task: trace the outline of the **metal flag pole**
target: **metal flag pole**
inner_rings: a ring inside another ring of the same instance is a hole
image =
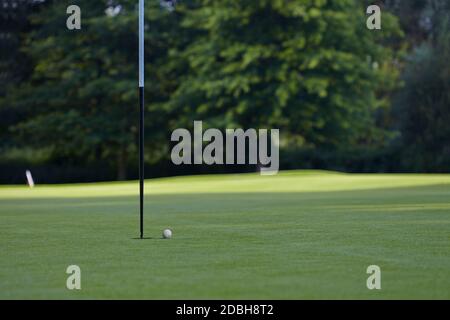
[[[139,100],[140,104],[139,121],[139,181],[140,203],[140,238],[143,239],[144,233],[144,221],[143,216],[144,212],[144,0],[139,0]]]

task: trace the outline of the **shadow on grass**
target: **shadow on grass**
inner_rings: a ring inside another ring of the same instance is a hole
[[[375,189],[309,192],[269,192],[227,193],[190,193],[145,195],[148,208],[145,216],[179,214],[182,219],[185,213],[187,220],[193,212],[201,218],[216,212],[215,219],[228,219],[228,213],[259,213],[273,210],[274,214],[280,209],[292,211],[307,211],[315,210],[323,213],[330,212],[358,212],[363,213],[386,212],[423,212],[433,210],[448,212],[450,205],[450,184],[435,184],[435,185],[404,187],[387,187],[383,189]],[[126,195],[110,197],[55,197],[2,199],[0,205],[0,215],[12,212],[16,215],[20,213],[39,213],[84,214],[83,217],[93,214],[120,214],[124,216],[133,213],[133,218],[138,216],[138,197]],[[132,240],[166,240],[161,237],[133,237]]]

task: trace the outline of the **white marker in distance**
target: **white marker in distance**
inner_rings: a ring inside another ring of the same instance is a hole
[[[172,231],[169,229],[165,229],[163,232],[163,237],[164,239],[168,239],[172,238]]]
[[[29,187],[32,188],[36,185],[35,184],[31,173],[29,170],[26,170],[26,176],[28,184]]]

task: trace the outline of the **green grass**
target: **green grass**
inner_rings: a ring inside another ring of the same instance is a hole
[[[261,299],[333,299],[450,298],[450,175],[357,175],[295,170],[270,177],[255,175],[226,175],[148,180],[146,186],[146,236],[152,238],[138,241],[138,199],[136,182],[87,184],[54,186],[38,186],[31,190],[24,187],[0,187],[0,299],[28,298],[73,299],[87,298],[188,299],[212,298]],[[78,264],[82,271],[82,291],[68,291],[65,286],[67,265]],[[382,273],[382,291],[371,291],[366,288],[366,268],[371,264],[380,265]],[[167,227],[174,229],[174,239],[161,240],[161,231]]]

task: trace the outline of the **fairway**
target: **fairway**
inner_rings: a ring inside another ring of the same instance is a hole
[[[219,298],[234,299],[450,299],[450,175],[346,174],[316,171],[287,171],[275,176],[262,176],[255,174],[200,176],[147,180],[145,194],[145,240],[139,240],[138,182],[81,184],[55,186],[19,187],[0,187],[0,299],[87,299],[215,299]],[[81,291],[66,289],[66,267],[73,264],[81,266]],[[367,290],[368,265],[380,265],[382,276],[382,290]],[[173,229],[173,239],[163,241],[161,234],[164,228]]]

